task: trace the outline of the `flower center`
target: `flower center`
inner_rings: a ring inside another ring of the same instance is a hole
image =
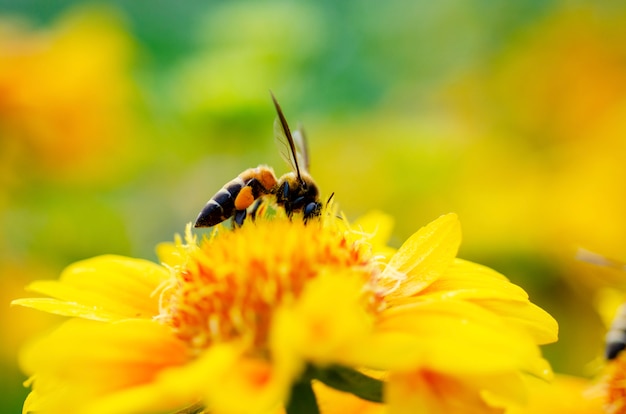
[[[171,284],[163,291],[161,299],[161,319],[172,326],[179,337],[187,342],[197,352],[217,342],[241,339],[256,349],[264,350],[272,320],[273,312],[277,307],[296,303],[308,282],[323,272],[340,275],[357,272],[363,280],[363,305],[373,309],[377,301],[377,297],[372,287],[379,270],[371,256],[369,245],[351,236],[350,232],[322,222],[313,222],[306,225],[299,220],[276,219],[272,220],[262,218],[232,231],[220,230],[203,240],[198,248],[190,250],[186,265],[175,271]]]

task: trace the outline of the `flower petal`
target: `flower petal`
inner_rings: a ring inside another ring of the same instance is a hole
[[[280,404],[287,400],[293,378],[285,376],[278,365],[262,357],[245,356],[246,347],[241,343],[222,343],[209,348],[196,358],[181,366],[168,367],[158,373],[154,380],[138,386],[121,390],[102,397],[90,406],[89,414],[115,414],[121,412],[168,412],[199,404],[207,408],[207,412],[235,413],[280,412]]]
[[[410,237],[390,260],[382,275],[379,285],[386,291],[386,298],[391,302],[398,298],[411,296],[424,289],[441,275],[452,262],[458,250],[461,240],[461,231],[457,216],[452,213],[441,217],[424,227]]]
[[[204,384],[205,392],[205,399],[212,412],[239,413],[269,413],[277,409],[288,400],[292,384],[294,380],[289,370],[284,370],[282,364],[262,358],[242,356],[232,361],[232,365],[222,370],[212,370]],[[215,348],[210,351],[215,353]],[[208,371],[203,371],[205,376]]]
[[[356,220],[351,227],[356,231],[362,234],[368,241],[372,247],[373,252],[377,255],[381,255],[387,260],[393,256],[395,250],[386,245],[391,237],[394,221],[391,216],[380,211],[371,211]]]
[[[505,277],[494,270],[478,264],[460,259],[455,259],[443,275],[420,293],[420,297],[425,297],[431,295],[433,299],[491,299],[498,298],[511,300],[528,301],[528,295],[522,288],[512,283]]]
[[[590,381],[586,379],[563,375],[556,375],[553,381],[548,382],[532,377],[525,377],[526,382],[529,389],[529,404],[523,407],[512,407],[506,414],[600,414],[610,412],[610,407],[603,407],[604,401],[593,394]]]
[[[235,343],[224,343],[210,348],[197,358],[185,365],[165,369],[152,381],[141,386],[125,389],[102,398],[90,407],[90,414],[115,414],[119,412],[166,412],[178,410],[191,405],[195,402],[200,402],[211,412],[245,413],[258,412],[271,412],[287,399],[290,384],[292,379],[286,380],[272,363],[262,358],[244,357],[243,352],[245,348]]]
[[[155,291],[163,281],[169,277],[168,270],[149,261],[110,255],[106,255],[78,262],[66,268],[58,281],[37,281],[27,286],[29,290],[46,295],[67,303],[66,307],[60,307],[55,313],[98,320],[106,320],[130,318],[150,318],[158,313],[158,298],[154,296]],[[53,303],[39,300],[22,299],[14,302],[15,304],[50,311]]]
[[[486,398],[485,394],[492,394],[504,391],[504,399],[515,398],[514,403],[524,402],[526,396],[523,385],[518,376],[510,374],[505,376],[463,377],[455,377],[428,370],[408,373],[395,373],[390,375],[387,390],[386,399],[389,405],[389,411],[395,413],[422,413],[426,414],[453,413],[473,414],[504,413],[503,407],[491,404],[493,398]]]
[[[197,236],[192,233],[192,224],[188,223],[185,228],[184,238],[177,234],[176,233],[174,242],[164,242],[157,245],[156,250],[159,260],[166,268],[181,268],[188,264],[190,255],[194,252],[198,250],[198,243]],[[213,232],[217,231],[219,227],[214,227]]]
[[[486,300],[482,300],[475,302],[482,307],[498,315],[510,326],[515,326],[527,332],[533,339],[534,343],[539,345],[552,343],[558,341],[558,323],[550,314],[538,306],[528,301]]]
[[[318,381],[314,381],[313,386],[319,406],[321,414],[382,414],[387,412],[386,405],[367,401],[359,398],[350,393],[339,391],[329,387]]]
[[[530,337],[522,331],[508,326],[497,316],[471,303],[451,300],[449,301],[417,303],[390,309],[384,312],[375,328],[375,334],[370,341],[354,351],[354,355],[364,358],[373,368],[410,371],[413,367],[422,367],[435,371],[469,375],[481,375],[498,373],[520,369],[534,372],[542,359],[539,354],[539,350]],[[549,375],[541,369],[536,375]]]
[[[165,369],[186,363],[189,357],[185,345],[173,336],[169,328],[158,323],[145,320],[129,320],[111,324],[107,324],[81,319],[72,319],[62,325],[48,336],[41,339],[25,349],[20,356],[22,368],[28,373],[36,373],[29,404],[34,407],[44,401],[49,412],[93,412],[85,408],[123,389],[128,389],[150,383]],[[116,412],[125,411],[118,406]],[[152,399],[158,399],[159,395],[153,395]]]
[[[520,287],[510,282],[502,275],[493,270],[481,265],[455,258],[454,264],[450,266],[442,276],[421,292],[419,296],[419,300],[435,300],[458,299],[470,301],[498,315],[511,324],[517,326],[531,334],[535,339],[535,343],[540,344],[555,342],[558,336],[558,325],[555,319],[545,311],[529,301],[527,293]],[[408,298],[403,301],[407,302],[414,298]]]
[[[284,307],[278,310],[273,318],[272,341],[273,353],[283,355],[289,352],[297,352],[297,358],[320,364],[342,363],[351,353],[353,348],[358,347],[369,334],[373,323],[373,317],[365,311],[362,297],[364,282],[361,274],[352,275],[349,271],[340,277],[336,274],[323,273],[308,283],[305,290],[295,305]]]
[[[111,313],[97,307],[85,305],[79,303],[62,301],[50,298],[26,298],[14,300],[10,304],[17,305],[31,308],[50,313],[64,316],[75,317],[106,322],[116,321],[124,318],[124,315]]]

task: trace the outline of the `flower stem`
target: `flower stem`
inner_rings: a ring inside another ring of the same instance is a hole
[[[371,377],[351,368],[343,367],[344,366],[335,365],[323,369],[319,369],[314,372],[313,377],[330,387],[345,392],[349,392],[362,399],[373,402],[381,403],[383,399],[383,381]]]
[[[293,385],[291,392],[291,396],[286,408],[286,414],[320,414],[320,412],[311,382],[308,378],[304,378]]]

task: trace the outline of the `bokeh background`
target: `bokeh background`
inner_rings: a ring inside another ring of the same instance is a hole
[[[392,243],[397,246],[418,228],[445,212],[458,212],[465,234],[460,256],[494,267],[525,288],[534,300],[560,320],[560,342],[543,348],[557,372],[591,377],[601,352],[604,330],[595,301],[608,276],[575,258],[579,246],[623,261],[626,257],[626,7],[620,1],[559,1],[555,0],[332,1],[110,1],[106,3],[36,0],[0,0],[0,390],[0,412],[19,412],[26,392],[17,362],[18,346],[62,320],[30,310],[9,307],[10,300],[27,295],[22,288],[31,280],[57,277],[63,267],[76,260],[110,252],[155,260],[154,246],[183,231],[215,191],[245,168],[268,162],[280,173],[288,171],[273,145],[272,126],[275,115],[268,91],[273,89],[292,125],[304,122],[309,140],[313,173],[325,197],[335,191],[335,199],[350,219],[379,208],[396,219]]]

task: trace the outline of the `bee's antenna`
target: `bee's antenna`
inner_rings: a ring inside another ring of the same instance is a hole
[[[330,202],[333,198],[335,193],[334,192],[332,193],[331,194],[327,200],[327,203],[325,204],[329,204]]]
[[[270,94],[274,104],[282,127],[285,134],[287,138],[290,149],[295,167],[298,180],[302,183],[304,182],[301,176],[299,166],[297,161],[296,150],[293,138],[287,122],[285,117],[280,106],[275,97],[272,91],[270,89]]]

